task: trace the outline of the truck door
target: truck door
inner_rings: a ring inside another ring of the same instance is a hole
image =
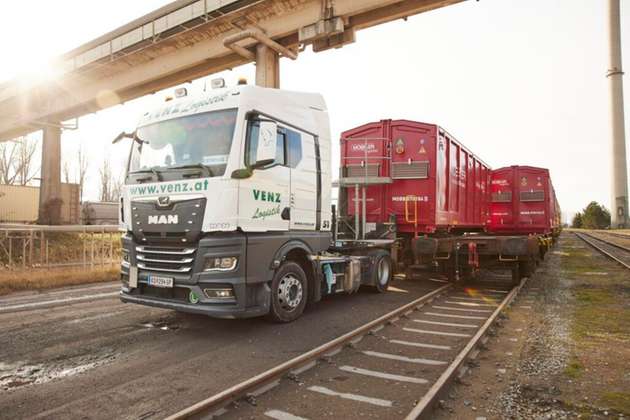
[[[290,169],[287,165],[286,152],[286,136],[283,128],[278,126],[276,159],[263,167],[255,169],[251,177],[240,181],[238,206],[239,216],[239,225],[245,231],[255,232],[274,231],[285,231],[289,229],[289,213],[290,201],[289,197]],[[250,124],[247,135],[245,155],[246,163],[250,166],[254,164],[255,160],[258,136],[256,132],[258,128],[255,124]]]
[[[318,206],[321,206],[321,186],[318,181],[317,160],[315,149],[315,139],[312,135],[293,128],[285,127],[280,128],[285,137],[287,153],[287,165],[290,170],[290,219],[289,230],[317,230],[317,214]]]

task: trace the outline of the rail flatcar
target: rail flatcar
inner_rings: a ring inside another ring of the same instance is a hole
[[[560,212],[548,171],[540,168],[514,166],[497,170],[492,185],[492,169],[439,125],[403,120],[382,120],[362,125],[342,133],[340,148],[339,206],[336,223],[337,237],[345,241],[395,241],[392,256],[397,268],[412,275],[419,270],[438,270],[452,280],[476,275],[480,268],[503,268],[511,270],[514,283],[531,273],[548,248],[560,228]]]
[[[435,124],[402,120],[382,120],[362,125],[342,133],[341,138],[339,214],[340,237],[354,236],[357,241],[364,239],[395,239],[399,245],[394,256],[400,268],[439,266],[446,271],[452,272],[451,258],[457,245],[456,239],[465,233],[485,231],[489,213],[490,167],[443,128]]]

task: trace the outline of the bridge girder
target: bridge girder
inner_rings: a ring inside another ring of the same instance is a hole
[[[247,63],[251,60],[235,53],[224,45],[224,39],[245,29],[256,28],[280,44],[294,50],[302,43],[299,37],[299,30],[323,20],[336,17],[342,19],[345,32],[336,36],[331,45],[355,31],[460,2],[465,0],[335,0],[333,10],[326,10],[327,0],[262,0],[245,2],[247,6],[219,15],[208,15],[198,25],[163,39],[151,39],[148,43],[136,45],[134,49],[114,55],[61,75],[58,79],[36,86],[25,86],[16,81],[0,85],[0,141],[8,140],[40,129],[44,126],[43,122],[68,120],[204,76]],[[255,52],[256,40],[246,40],[238,44]],[[205,2],[179,1],[181,5]],[[62,58],[66,61],[73,58],[71,53]],[[81,47],[74,52],[79,54],[86,49]],[[139,19],[131,24],[142,25]]]

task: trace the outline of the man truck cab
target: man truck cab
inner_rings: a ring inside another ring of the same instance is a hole
[[[121,203],[121,226],[124,231],[121,301],[229,318],[267,315],[274,320],[288,322],[299,317],[308,301],[317,301],[327,294],[356,291],[361,284],[370,284],[380,291],[386,290],[392,273],[388,244],[333,244],[331,201],[331,142],[328,116],[322,95],[242,85],[237,87],[208,91],[194,97],[183,95],[143,115],[134,134],[121,133],[116,141],[128,136],[132,142]]]

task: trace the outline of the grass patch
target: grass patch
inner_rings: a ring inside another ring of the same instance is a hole
[[[583,370],[583,367],[581,363],[576,358],[572,358],[571,360],[566,367],[564,371],[564,373],[568,376],[572,378],[578,378],[581,374]]]
[[[70,269],[46,271],[47,270],[36,270],[13,272],[6,272],[0,273],[0,295],[6,295],[14,292],[32,290],[41,290],[59,287],[84,284],[114,281],[119,279],[120,268],[111,268],[109,269],[101,269],[89,271],[77,269]]]
[[[609,304],[614,303],[614,297],[609,290],[591,288],[589,289],[584,288],[576,290],[576,298],[580,303],[589,304]]]
[[[596,341],[603,339],[613,338],[624,341],[630,340],[630,310],[624,307],[623,302],[624,297],[620,290],[611,287],[606,289],[600,288],[589,288],[581,287],[575,289],[576,305],[573,323],[573,332],[576,339],[588,339]]]
[[[626,414],[630,414],[630,393],[624,392],[607,392],[602,394],[600,401],[604,406],[616,411]]]
[[[594,272],[601,271],[601,265],[594,263],[591,254],[584,252],[572,252],[565,255],[561,255],[560,261],[560,265],[565,272],[569,272],[572,274],[583,274],[589,272]]]

